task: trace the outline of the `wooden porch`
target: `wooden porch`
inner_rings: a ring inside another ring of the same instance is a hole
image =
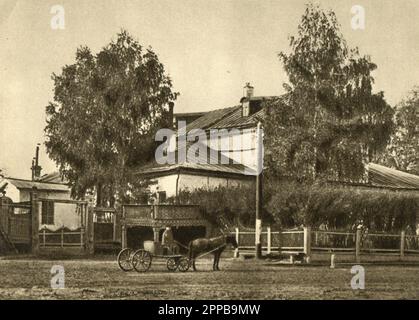
[[[122,229],[122,247],[127,248],[127,233],[128,229],[136,227],[150,227],[153,231],[153,238],[154,242],[160,242],[160,234],[165,227],[204,227],[206,235],[210,234],[212,230],[212,225],[202,216],[199,205],[144,205],[137,204],[133,205],[123,205],[121,225]]]

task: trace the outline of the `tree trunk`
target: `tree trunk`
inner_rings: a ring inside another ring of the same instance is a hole
[[[96,192],[96,205],[97,207],[101,207],[102,203],[102,192],[103,190],[102,183],[98,183],[96,189],[97,189]]]

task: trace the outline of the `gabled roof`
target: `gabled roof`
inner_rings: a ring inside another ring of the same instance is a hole
[[[5,185],[9,183],[15,186],[17,189],[28,190],[32,189],[34,187],[41,191],[51,191],[64,192],[68,192],[71,190],[70,189],[67,185],[58,183],[47,183],[38,181],[34,181],[28,180],[5,177],[4,179],[0,181],[0,189],[2,189]]]
[[[232,159],[229,158],[220,152],[210,148],[209,146],[198,143],[189,142],[185,145],[175,151],[175,157],[176,163],[172,164],[160,164],[155,161],[153,161],[140,169],[137,173],[141,176],[153,176],[157,174],[165,173],[179,170],[190,171],[198,171],[215,172],[238,175],[244,176],[253,175],[256,171],[242,164],[237,163],[233,163]],[[193,144],[206,149],[206,155],[200,154],[198,156],[197,163],[186,160],[178,163],[179,156],[178,158],[179,152],[187,152]]]
[[[193,129],[201,129],[205,130],[208,129],[227,116],[236,111],[240,109],[241,111],[241,106],[240,105],[236,106],[222,109],[213,110],[208,112],[199,118],[192,122],[186,126],[186,131],[188,132]]]
[[[371,185],[401,189],[408,189],[419,190],[419,176],[411,174],[401,171],[373,163],[370,163],[366,166],[369,173],[369,182]]]
[[[211,129],[235,128],[240,129],[254,127],[256,127],[258,122],[262,119],[265,113],[264,109],[260,110],[252,115],[245,117],[242,116],[242,112],[241,108],[240,108],[222,119],[213,125],[212,124]]]
[[[208,112],[191,123],[187,125],[186,130],[188,132],[193,129],[201,129],[205,130],[212,129],[234,128],[241,129],[245,128],[256,127],[261,118],[266,114],[264,108],[249,116],[244,117],[242,114],[242,108],[241,104],[236,106],[227,108],[213,110]],[[251,102],[260,103],[266,101],[282,97],[274,96],[258,96],[247,99]],[[241,100],[245,100],[248,98],[244,98]]]

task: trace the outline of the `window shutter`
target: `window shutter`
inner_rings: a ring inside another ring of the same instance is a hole
[[[46,201],[42,201],[42,205],[41,218],[41,224],[48,224],[47,218],[48,206],[48,202]]]
[[[49,201],[48,206],[49,204],[48,211],[48,216],[49,224],[54,224],[54,203],[53,201]]]

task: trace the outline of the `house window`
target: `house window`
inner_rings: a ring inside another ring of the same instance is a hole
[[[41,220],[41,224],[50,224],[48,225],[54,224],[54,202],[52,201],[42,201],[42,209]]]
[[[159,198],[159,203],[164,203],[166,202],[167,196],[165,191],[160,191],[158,192]]]

